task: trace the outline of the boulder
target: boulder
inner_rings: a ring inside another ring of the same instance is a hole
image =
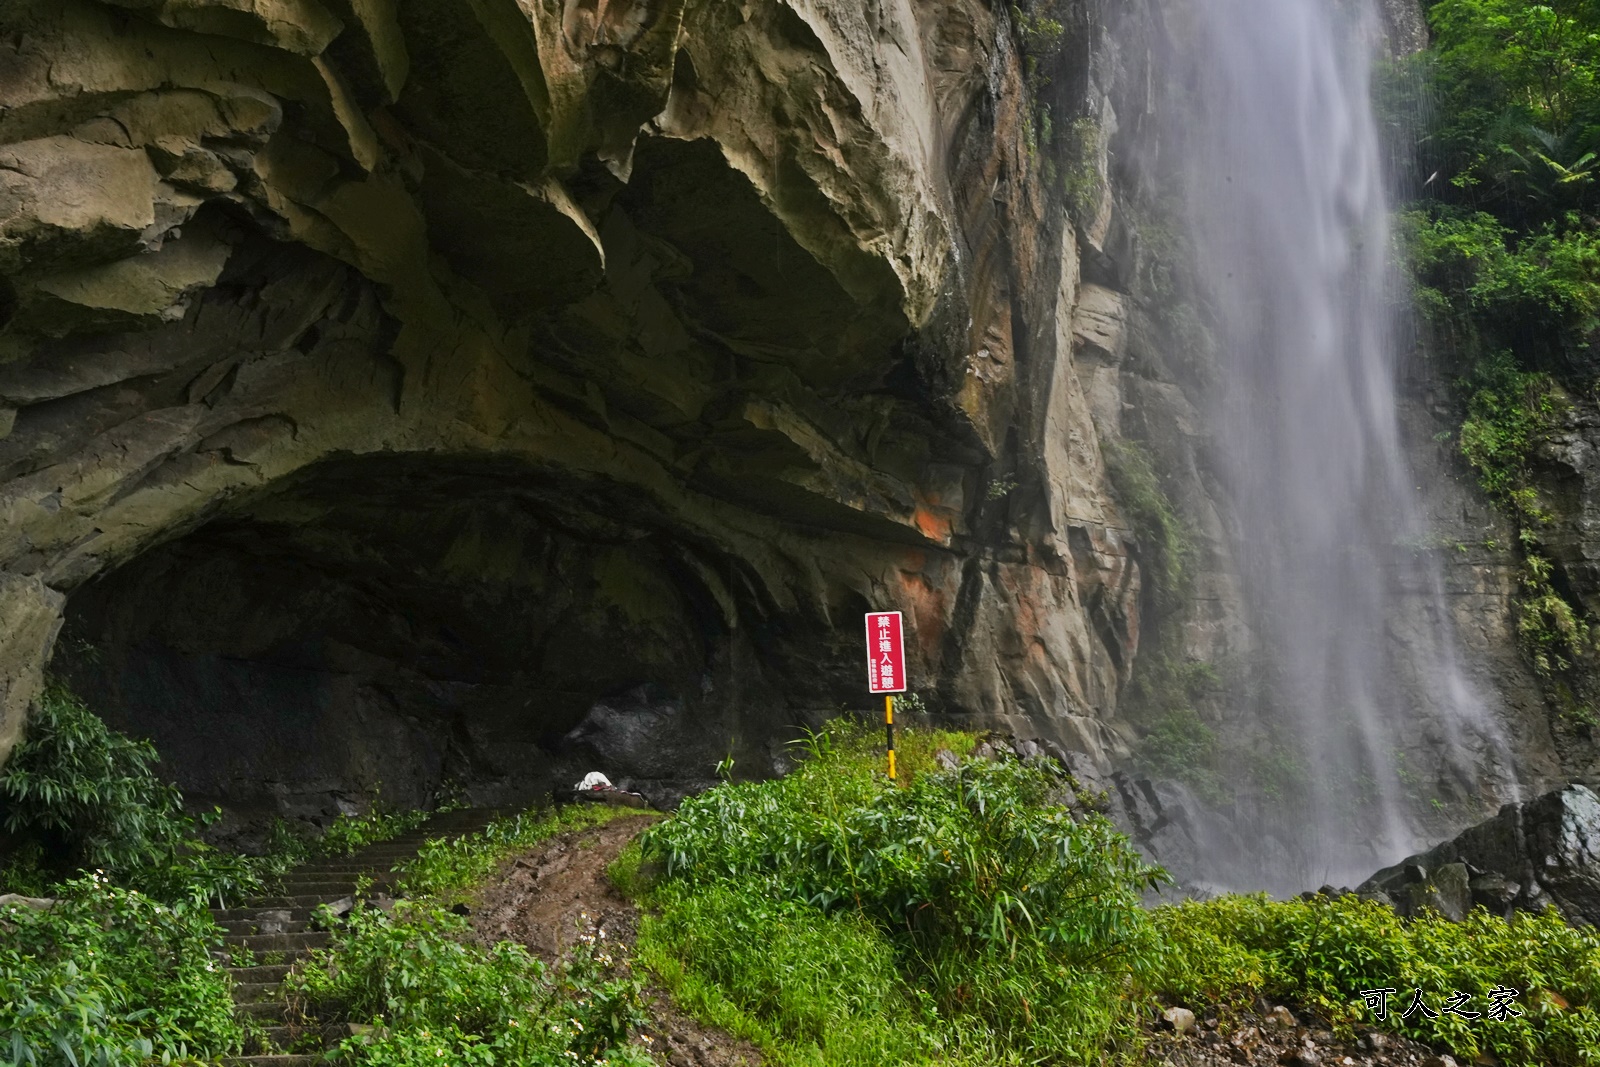
[[[1576,785],[1539,797],[1524,807],[1522,823],[1526,844],[1526,855],[1534,877],[1568,917],[1583,919],[1592,924],[1600,924],[1600,797],[1584,786]]]
[[[1432,910],[1456,922],[1464,920],[1473,904],[1466,865],[1462,863],[1451,863],[1438,868],[1431,877],[1408,885],[1405,896],[1410,914],[1419,914],[1426,910]]]
[[[1187,1033],[1195,1029],[1196,1023],[1196,1018],[1193,1012],[1185,1008],[1179,1007],[1171,1007],[1162,1012],[1163,1025],[1174,1032],[1180,1034]]]
[[[52,898],[39,898],[7,893],[9,894],[0,894],[0,913],[5,913],[16,907],[24,907],[33,910],[43,910],[54,906],[56,900]]]
[[[1600,924],[1600,797],[1583,785],[1573,784],[1524,803],[1505,805],[1495,816],[1466,830],[1453,839],[1377,872],[1356,890],[1364,898],[1386,900],[1404,915],[1415,915],[1427,908],[1459,921],[1476,905],[1501,915],[1514,910],[1537,911],[1552,903],[1572,922]]]

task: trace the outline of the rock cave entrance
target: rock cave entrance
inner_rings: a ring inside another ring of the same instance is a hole
[[[595,487],[564,484],[509,461],[423,456],[327,460],[229,507],[198,528],[147,552],[73,594],[56,659],[58,671],[117,728],[155,741],[169,775],[195,803],[218,804],[239,816],[325,817],[380,790],[385,802],[426,805],[444,789],[461,788],[475,804],[529,800],[590,762],[604,759],[611,774],[639,775],[669,792],[710,771],[684,755],[701,743],[727,745],[735,699],[726,682],[732,649],[725,616],[703,591],[696,548],[653,527],[640,504]]]

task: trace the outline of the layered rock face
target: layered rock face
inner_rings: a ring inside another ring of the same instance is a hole
[[[391,798],[415,801],[454,776],[489,794],[539,786],[564,756],[606,748],[621,776],[691,779],[730,749],[766,768],[785,726],[867,703],[859,653],[864,610],[906,611],[914,684],[932,710],[974,725],[1010,725],[1104,757],[1122,746],[1113,721],[1140,642],[1140,551],[1108,491],[1095,412],[1118,406],[1124,299],[1107,251],[1117,235],[1105,182],[1073,228],[1045,171],[1024,61],[1005,5],[899,0],[5,0],[0,79],[0,759],[17,740],[50,659],[114,722],[156,739],[179,781],[200,797],[294,806],[383,781]],[[1144,85],[1143,71],[1115,66],[1081,10],[1061,50],[1057,123],[1074,107],[1111,109],[1111,84]],[[1104,141],[1082,162],[1105,177]]]

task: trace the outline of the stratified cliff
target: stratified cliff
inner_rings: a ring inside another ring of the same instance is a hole
[[[1216,807],[1252,852],[1251,829],[1279,821],[1299,755],[1271,721],[1272,643],[1252,628],[1234,546],[1242,535],[1216,473],[1205,399],[1217,376],[1203,262],[1187,261],[1177,199],[1188,41],[1184,3],[952,0],[0,0],[0,760],[19,736],[49,664],[117,725],[153,739],[189,795],[247,809],[313,812],[381,783],[392,800],[418,803],[452,780],[486,800],[536,791],[576,767],[602,766],[671,797],[730,753],[755,774],[783,769],[783,738],[844,708],[866,709],[861,613],[906,611],[916,706],[952,722],[1058,741],[1096,771],[1152,759],[1144,734],[1182,712],[1211,729],[1218,746],[1186,784],[1126,793]],[[1535,789],[1593,765],[1593,737],[1576,738],[1517,650],[1510,532],[1431,437],[1442,423],[1421,381],[1405,414],[1438,538],[1394,550],[1438,552],[1463,663],[1508,730],[1523,781]],[[1422,726],[1398,732],[1419,808],[1445,831],[1473,821],[1505,797],[1465,782],[1445,744]],[[1390,624],[1407,699],[1431,708],[1448,699],[1405,671],[1438,595],[1413,589]],[[1418,47],[1423,23],[1410,0],[1383,5],[1396,48]],[[1576,553],[1589,559],[1584,506],[1573,508]]]
[[[489,788],[538,782],[555,754],[600,750],[618,772],[662,780],[702,777],[728,748],[768,767],[783,726],[868,704],[861,675],[861,612],[890,607],[907,612],[914,687],[932,710],[971,724],[1015,725],[1103,758],[1123,746],[1112,724],[1139,645],[1140,552],[1110,494],[1093,407],[1112,404],[1124,310],[1106,244],[1116,236],[1105,172],[1110,133],[1139,116],[1111,114],[1110,85],[1146,83],[1115,57],[1091,8],[1061,4],[1059,29],[978,0],[746,0],[5,0],[0,74],[0,753],[14,744],[51,656],[111,719],[154,738],[190,792],[239,802],[321,796],[382,783],[397,800],[420,797],[448,776]],[[1063,149],[1064,129],[1106,131]]]

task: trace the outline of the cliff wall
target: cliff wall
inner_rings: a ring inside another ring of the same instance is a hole
[[[174,776],[198,799],[310,813],[380,784],[394,801],[419,802],[453,779],[484,800],[521,795],[594,764],[669,796],[702,782],[726,753],[756,774],[783,769],[783,738],[842,709],[871,710],[859,663],[863,611],[906,611],[916,708],[949,722],[1058,741],[1100,772],[1149,757],[1144,735],[1176,711],[1193,711],[1221,738],[1226,788],[1209,797],[1181,775],[1156,791],[1248,826],[1282,803],[1285,746],[1250,695],[1271,684],[1270,652],[1251,628],[1202,401],[1215,378],[1201,264],[1184,264],[1168,139],[1182,108],[1183,4],[770,0],[0,0],[0,758],[16,742],[49,664],[118,725],[156,740]],[[1504,706],[1528,780],[1555,781],[1562,720],[1516,650],[1512,540],[1433,436],[1445,403],[1423,373],[1407,416],[1440,536],[1396,551],[1437,552],[1474,680]],[[1415,801],[1448,800],[1440,824],[1464,825],[1505,797],[1472,795],[1422,734],[1404,741],[1425,768]],[[1414,4],[1385,4],[1393,36],[1418,44]],[[1405,613],[1434,610],[1419,589],[1393,624],[1404,659]]]
[[[6,0],[0,82],[0,754],[17,740],[50,658],[113,720],[155,738],[192,793],[240,802],[326,795],[383,783],[399,800],[420,797],[448,776],[508,790],[539,779],[563,753],[606,756],[621,773],[663,781],[701,777],[728,747],[770,768],[782,727],[868,704],[860,676],[861,612],[888,607],[907,611],[914,687],[933,713],[1057,738],[1104,761],[1126,747],[1112,725],[1140,643],[1140,551],[1109,490],[1095,415],[1126,319],[1107,245],[1115,237],[1104,139],[1077,149],[1091,192],[1074,227],[1038,100],[1053,100],[1055,127],[1110,107],[1109,41],[1095,11],[1075,7],[1032,57],[1006,5],[812,0]]]

